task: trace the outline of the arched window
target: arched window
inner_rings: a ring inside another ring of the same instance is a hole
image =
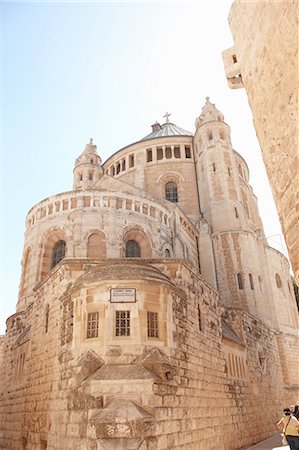
[[[140,257],[141,252],[140,251],[140,247],[138,243],[134,240],[130,240],[126,242],[126,248],[125,253],[126,257]]]
[[[49,304],[47,304],[45,310],[45,333],[49,332],[48,331],[49,317]]]
[[[275,278],[277,287],[280,288],[282,287],[282,284],[280,276],[276,273]]]
[[[172,202],[178,202],[178,194],[177,185],[173,182],[168,182],[165,186],[165,195],[166,199]]]
[[[166,258],[170,258],[170,253],[169,249],[166,249],[165,252],[165,256]]]
[[[252,274],[250,272],[249,275],[249,279],[251,290],[254,290],[254,286]]]
[[[202,323],[201,312],[199,304],[198,306],[198,312],[197,310],[198,316],[198,325],[199,331],[202,331]]]
[[[242,275],[241,273],[237,273],[238,288],[241,290],[243,290],[244,289],[243,284],[243,280]]]
[[[52,255],[51,265],[51,269],[55,267],[64,257],[65,256],[66,242],[62,240],[60,240],[54,245]]]

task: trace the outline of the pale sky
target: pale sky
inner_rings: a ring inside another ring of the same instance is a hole
[[[223,50],[234,45],[227,20],[232,0],[216,2],[81,2],[1,2],[1,176],[1,289],[0,333],[5,333],[5,319],[15,312],[21,267],[26,214],[30,208],[44,198],[72,188],[72,172],[75,159],[92,136],[103,161],[119,149],[142,138],[151,131],[150,125],[156,121],[164,122],[162,117],[166,111],[172,112],[171,121],[184,129],[194,132],[195,118],[200,114],[206,95],[221,110],[231,128],[233,147],[245,158],[251,174],[250,182],[259,200],[260,213],[264,224],[266,236],[276,236],[268,241],[281,251],[281,231],[270,189],[267,180],[245,90],[228,89],[221,56]]]

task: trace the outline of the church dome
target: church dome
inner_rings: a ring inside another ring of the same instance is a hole
[[[174,124],[169,122],[167,122],[162,125],[156,122],[152,127],[153,131],[142,139],[140,140],[143,141],[162,137],[175,136],[193,136],[193,133],[190,132],[181,128]]]

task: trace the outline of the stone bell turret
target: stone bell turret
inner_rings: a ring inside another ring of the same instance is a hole
[[[231,145],[230,134],[230,128],[224,121],[224,117],[222,113],[216,108],[215,104],[211,103],[209,97],[206,97],[206,102],[202,109],[200,116],[196,119],[195,123],[196,131],[195,136],[195,140],[197,144],[197,148],[199,151],[202,145],[208,145],[213,144],[218,141],[222,144],[227,145]]]
[[[73,172],[74,176],[73,181],[73,189],[88,189],[92,188],[95,183],[100,179],[103,174],[103,170],[101,166],[101,159],[97,152],[97,146],[93,143],[93,139],[91,137],[90,142],[86,144],[84,151],[81,154],[75,161],[75,166]]]

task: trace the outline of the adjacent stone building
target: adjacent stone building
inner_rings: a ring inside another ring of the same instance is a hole
[[[273,434],[282,406],[298,401],[298,363],[297,311],[286,257],[267,244],[258,210],[256,198],[249,183],[249,172],[245,160],[232,147],[229,128],[221,112],[207,99],[198,118],[194,135],[170,122],[153,124],[151,133],[141,140],[118,151],[103,164],[92,139],[75,162],[73,189],[43,200],[32,208],[27,215],[19,298],[16,313],[7,319],[7,331],[1,342],[0,448],[12,450],[86,450],[151,449],[236,450]]]
[[[298,15],[299,9],[297,0],[282,1],[254,1],[234,0],[229,16],[229,22],[235,46],[223,52],[223,57],[228,83],[231,88],[245,88],[250,106],[252,111],[254,124],[268,175],[295,277],[299,284],[299,171],[298,120],[298,78],[299,74],[298,59]]]

